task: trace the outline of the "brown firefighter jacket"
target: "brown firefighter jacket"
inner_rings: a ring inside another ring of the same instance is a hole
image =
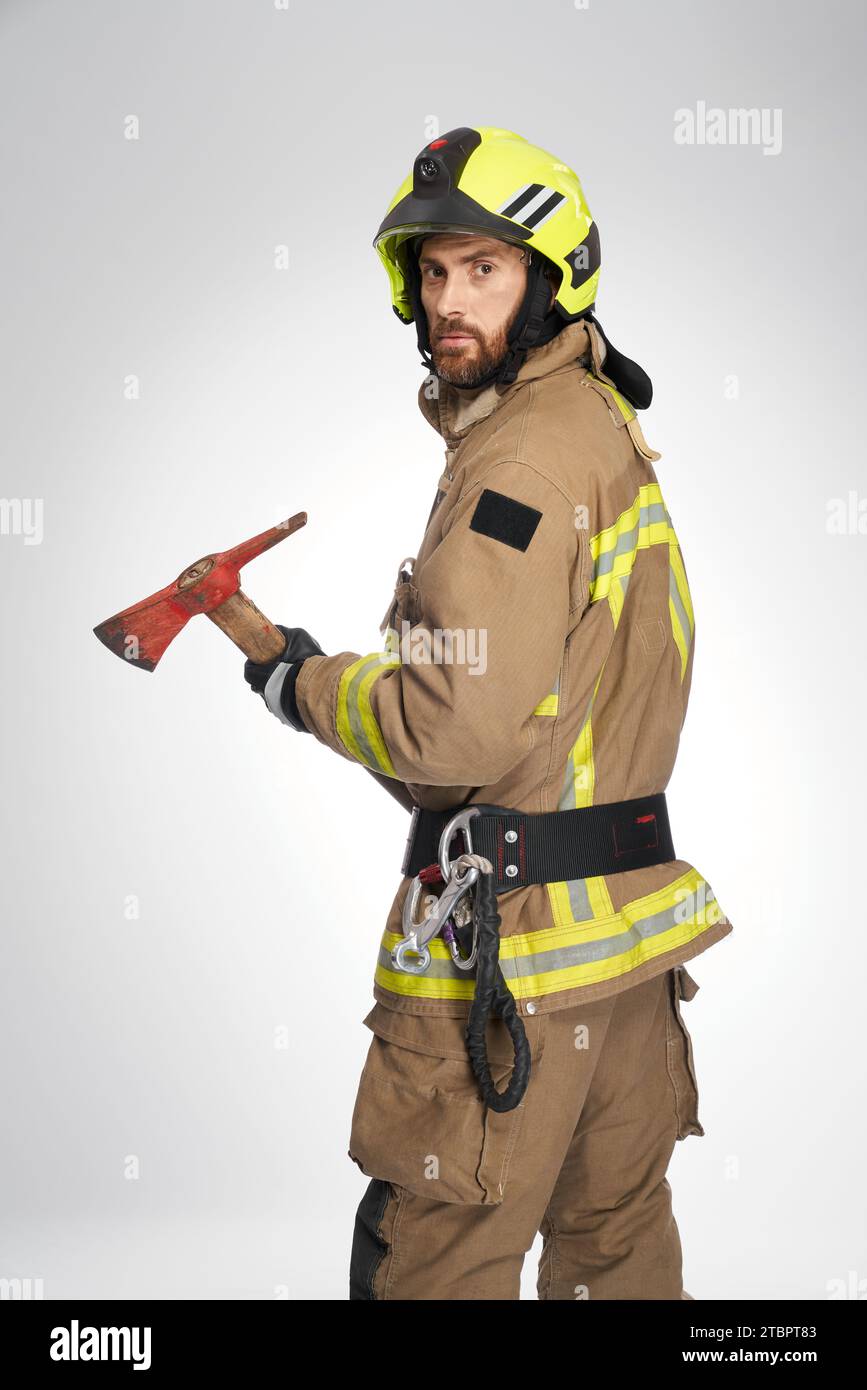
[[[694,649],[694,616],[683,557],[652,463],[660,457],[646,445],[634,411],[603,373],[605,343],[595,326],[579,320],[528,354],[513,384],[460,390],[429,376],[418,391],[421,411],[446,442],[446,465],[412,571],[399,572],[382,651],[309,657],[300,670],[295,693],[300,716],[315,737],[343,756],[406,783],[418,805],[438,811],[470,801],[498,804],[533,813],[625,800],[665,790],[673,768],[690,689]],[[679,860],[616,874],[520,887],[500,895],[501,966],[522,1014],[542,1013],[622,991],[697,955],[733,930],[707,882],[687,861]],[[475,980],[454,966],[440,937],[431,942],[431,966],[421,976],[397,972],[389,956],[401,935],[401,909],[410,881],[402,879],[387,919],[375,972],[374,995],[379,1004],[404,1015],[467,1014]],[[676,849],[685,828],[672,824]]]

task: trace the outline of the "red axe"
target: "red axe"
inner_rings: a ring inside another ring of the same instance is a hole
[[[99,624],[92,630],[108,648],[131,665],[153,672],[167,648],[193,615],[204,612],[253,662],[266,663],[278,657],[285,648],[285,637],[240,589],[240,568],[306,524],[307,512],[301,512],[225,552],[208,555],[186,568],[173,583]],[[366,769],[409,811],[416,805],[402,782]]]

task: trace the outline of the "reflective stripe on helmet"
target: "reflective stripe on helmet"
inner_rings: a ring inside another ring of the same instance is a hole
[[[564,162],[514,132],[494,127],[458,128],[426,146],[414,160],[412,170],[395,193],[373,241],[390,281],[393,308],[405,324],[414,320],[405,243],[418,234],[452,229],[509,240],[534,249],[561,272],[556,295],[557,310],[566,322],[582,318],[595,304],[601,265],[599,237],[576,173]]]

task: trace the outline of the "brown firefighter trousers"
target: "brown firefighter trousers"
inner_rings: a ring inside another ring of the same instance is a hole
[[[349,1155],[372,1179],[357,1211],[350,1263],[350,1300],[519,1299],[522,1263],[539,1230],[544,1237],[537,1282],[539,1300],[689,1300],[682,1283],[682,1252],[666,1172],[676,1141],[701,1134],[692,1043],[679,1008],[699,988],[681,965],[612,996],[524,1019],[533,1059],[530,1083],[520,1107],[499,1115],[483,1106],[465,1048],[463,1019],[404,1016],[377,1005],[365,1021],[374,1030],[353,1113]],[[488,1024],[489,1058],[500,1091],[510,1073],[511,1046],[501,1019]]]

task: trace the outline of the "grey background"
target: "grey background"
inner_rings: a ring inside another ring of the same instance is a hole
[[[824,1298],[867,1279],[864,1185],[864,535],[827,533],[829,499],[867,493],[863,447],[863,10],[859,4],[675,3],[396,4],[100,3],[0,5],[2,124],[2,497],[44,499],[42,544],[0,535],[3,638],[0,1277],[42,1278],[45,1297],[345,1299],[352,1222],[366,1181],[345,1155],[377,944],[398,877],[406,815],[360,770],[274,721],[243,683],[241,654],[208,622],[193,622],[152,677],[125,669],[90,634],[95,623],[169,582],[190,562],[306,508],[308,527],[248,570],[244,587],[273,620],[309,628],[327,651],[374,651],[399,560],[416,551],[442,464],[442,443],[418,413],[415,332],[398,324],[371,240],[392,196],[424,142],[460,124],[502,124],[576,168],[602,235],[599,317],[614,342],[651,372],[656,400],[641,419],[685,554],[698,622],[692,701],[669,794],[678,851],[707,875],[735,931],[689,966],[702,989],[685,1013],[695,1046],[705,1138],[678,1144],[669,1174],[685,1252],[685,1285],[696,1298]],[[674,111],[697,104],[782,110],[782,149],[675,145]],[[533,1298],[537,1247],[526,1262],[524,1296]],[[127,374],[140,376],[140,400],[123,398]],[[289,245],[289,271],[273,268],[277,244]],[[139,116],[140,140],[123,139],[127,115]]]

